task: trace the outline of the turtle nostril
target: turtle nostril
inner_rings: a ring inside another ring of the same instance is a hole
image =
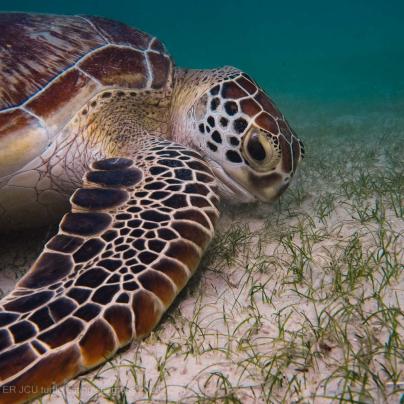
[[[266,154],[265,150],[260,141],[258,133],[254,133],[250,138],[247,145],[247,149],[249,154],[253,159],[258,161],[262,161],[266,158]]]

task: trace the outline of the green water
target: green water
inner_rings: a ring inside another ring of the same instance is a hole
[[[205,68],[230,64],[245,70],[259,82],[276,101],[296,129],[303,128],[314,121],[331,122],[343,116],[360,117],[371,120],[384,114],[390,119],[399,118],[404,107],[404,1],[394,0],[381,1],[367,0],[326,2],[322,1],[286,1],[282,2],[253,0],[247,1],[162,1],[158,0],[140,1],[69,1],[19,0],[7,1],[1,0],[0,9],[5,10],[69,14],[94,14],[120,20],[157,36],[164,41],[179,66]]]

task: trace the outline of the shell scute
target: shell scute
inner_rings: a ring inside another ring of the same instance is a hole
[[[95,52],[80,63],[79,67],[106,86],[111,85],[127,88],[133,88],[140,89],[146,87],[148,74],[144,53],[131,48],[121,48],[111,46]]]
[[[57,127],[70,118],[72,108],[77,104],[81,105],[97,91],[97,84],[83,73],[76,69],[72,69],[59,77],[53,82],[43,91],[26,104],[26,108],[42,118],[46,119],[49,126],[55,125]]]
[[[150,52],[148,56],[151,64],[153,80],[151,86],[154,89],[159,89],[165,86],[167,82],[169,75],[171,63],[170,59],[166,56],[159,53]]]
[[[106,43],[101,35],[94,29],[90,29],[88,23],[78,17],[42,15],[18,13],[0,14],[0,58],[1,62],[0,67],[0,110],[18,105],[31,97],[67,68],[75,63],[85,54]]]
[[[170,88],[172,84],[173,64],[162,43],[157,39],[119,22],[99,17],[64,16],[18,13],[0,13],[0,178],[14,173],[40,155],[52,141],[58,132],[90,98],[109,87],[133,89],[137,90]]]

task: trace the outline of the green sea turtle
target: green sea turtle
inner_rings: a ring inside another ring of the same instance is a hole
[[[249,76],[232,67],[209,70],[192,70],[176,68],[162,43],[156,38],[117,22],[98,17],[40,15],[13,13],[0,15],[0,219],[3,230],[38,225],[62,216],[70,197],[70,211],[62,217],[57,234],[49,240],[32,267],[0,305],[0,402],[20,402],[42,394],[110,358],[118,349],[149,333],[194,272],[212,236],[219,211],[219,195],[238,201],[272,201],[286,189],[303,154],[303,146],[275,105]]]

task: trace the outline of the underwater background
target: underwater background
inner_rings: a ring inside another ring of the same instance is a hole
[[[226,65],[233,65],[244,70],[259,82],[269,93],[296,129],[308,127],[315,121],[331,125],[334,119],[343,115],[352,117],[370,114],[368,124],[372,126],[372,117],[385,113],[391,118],[400,114],[404,105],[404,2],[399,0],[379,1],[375,0],[314,1],[230,1],[144,0],[54,1],[0,0],[0,11],[24,11],[66,14],[92,14],[117,19],[159,37],[165,44],[179,66],[195,68],[208,68]]]
[[[274,205],[252,204],[225,208],[216,236],[198,270],[153,334],[135,349],[130,349],[105,366],[70,383],[43,399],[42,403],[89,402],[234,402],[250,403],[295,402],[332,403],[337,402],[377,403],[404,402],[403,364],[404,306],[404,0],[277,1],[249,0],[164,0],[58,0],[0,0],[0,10],[65,14],[90,14],[116,19],[156,36],[164,42],[178,66],[192,68],[209,68],[232,65],[244,70],[268,92],[305,144],[306,156],[287,192]],[[37,232],[0,236],[0,296],[9,292],[34,261],[55,229],[44,228]]]

